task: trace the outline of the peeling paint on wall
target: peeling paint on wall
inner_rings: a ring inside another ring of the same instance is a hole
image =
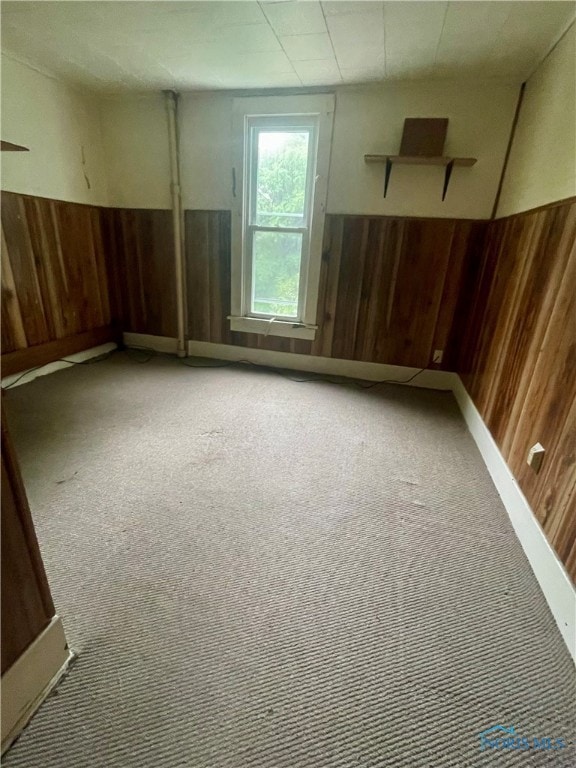
[[[84,179],[85,179],[87,187],[90,191],[91,187],[91,186],[89,178],[86,171],[86,161],[85,154],[84,145],[81,145],[81,159]]]

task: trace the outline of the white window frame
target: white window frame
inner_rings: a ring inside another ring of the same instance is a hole
[[[253,97],[235,99],[233,109],[234,153],[234,175],[235,183],[232,216],[231,312],[229,317],[231,330],[270,335],[313,340],[315,336],[324,225],[334,109],[334,96],[329,94],[299,96]],[[249,193],[252,186],[248,177],[250,170],[249,159],[253,154],[254,129],[267,126],[295,128],[299,126],[312,130],[310,151],[315,150],[315,164],[308,162],[307,197],[314,195],[307,227],[284,229],[303,233],[299,296],[300,316],[295,318],[276,318],[251,312],[251,248],[246,246],[254,231],[262,229],[251,222]]]

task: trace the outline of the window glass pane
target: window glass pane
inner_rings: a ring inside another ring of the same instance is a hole
[[[274,316],[296,317],[298,312],[298,299],[302,243],[302,235],[298,233],[255,231],[253,235],[252,284],[252,312]]]
[[[309,132],[304,130],[290,131],[272,131],[260,130],[258,134],[258,161],[256,187],[256,219],[253,223],[260,226],[302,227],[305,223],[306,184],[309,138]]]

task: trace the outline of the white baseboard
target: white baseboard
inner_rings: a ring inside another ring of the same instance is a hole
[[[420,369],[416,368],[323,357],[258,349],[209,342],[187,341],[188,355],[193,356],[240,362],[245,361],[258,365],[375,381],[386,380],[404,382],[416,375],[415,379],[409,383],[413,386],[451,391],[454,373],[426,369],[419,374]],[[131,333],[124,333],[123,338],[126,346],[147,348],[158,352],[177,353],[177,338]]]
[[[1,383],[2,387],[13,386],[13,388],[24,384],[29,383],[38,377],[53,373],[59,370],[70,367],[76,363],[80,363],[107,353],[117,348],[117,344],[113,342],[109,342],[77,353],[65,355],[66,360],[73,361],[69,363],[64,361],[55,361],[42,366],[39,368],[13,374],[2,379]]]
[[[65,672],[73,656],[67,644],[61,619],[55,615],[50,623],[2,676],[1,681],[1,750],[3,754],[16,738]]]
[[[524,550],[554,618],[572,657],[576,662],[576,592],[564,567],[546,537],[528,502],[511,472],[487,426],[480,415],[459,376],[455,376],[454,395],[469,429],[479,449],[488,470],[505,507],[515,532]]]
[[[159,352],[173,354],[177,353],[178,342],[177,338],[127,332],[123,334],[123,342],[127,347],[140,348],[144,348]]]
[[[247,361],[254,364],[336,376],[348,377],[372,381],[386,381],[408,383],[412,386],[452,391],[454,373],[426,369],[422,372],[417,368],[299,354],[273,351],[197,341],[188,341],[188,355],[234,361]],[[415,377],[413,381],[407,382],[411,377]]]

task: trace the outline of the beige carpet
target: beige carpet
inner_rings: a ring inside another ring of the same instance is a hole
[[[575,679],[570,659],[477,450],[450,394],[392,386],[363,390],[323,382],[297,383],[272,372],[237,368],[191,369],[173,359],[155,358],[141,365],[121,352],[100,363],[66,370],[9,391],[7,405],[54,597],[79,661],[4,759],[7,768],[337,768],[479,766],[573,766]],[[519,738],[563,738],[568,745],[562,750],[480,750],[479,732],[496,724],[515,728]]]

